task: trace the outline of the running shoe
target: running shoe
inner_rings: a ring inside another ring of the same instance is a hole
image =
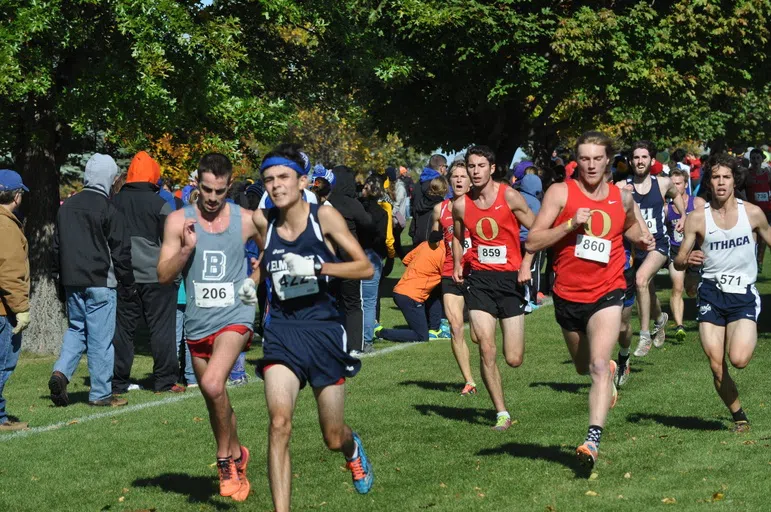
[[[684,341],[686,337],[686,333],[685,329],[683,325],[678,325],[675,332],[675,337],[679,342],[683,342]]]
[[[473,395],[477,393],[477,389],[474,383],[466,383],[462,391],[461,392],[461,396],[466,396]]]
[[[376,324],[373,330],[374,337],[379,338],[379,334],[384,328],[381,324],[377,323]]]
[[[354,442],[358,448],[358,456],[351,460],[347,460],[347,467],[351,470],[353,483],[355,490],[362,495],[368,493],[372,486],[374,481],[374,474],[373,469],[364,449],[363,444],[358,434],[354,432],[353,437]]]
[[[595,443],[591,441],[586,441],[576,449],[576,455],[580,464],[588,470],[592,470],[598,457],[598,449]]]
[[[539,306],[543,303],[545,296],[542,292],[538,292],[536,298],[536,304],[540,305]]]
[[[235,387],[242,386],[247,384],[249,380],[247,374],[245,374],[239,378],[235,379],[228,379],[227,382],[227,386],[230,387]]]
[[[132,383],[133,384],[129,384],[128,389],[127,387],[128,391],[144,390],[142,389],[144,389],[140,384]]]
[[[618,365],[618,368],[616,378],[616,384],[617,388],[622,387],[627,381],[630,375],[630,361],[631,360],[627,359],[626,363],[622,365]]]
[[[635,348],[634,355],[637,357],[643,357],[647,355],[651,347],[652,342],[650,336],[651,335],[640,335],[638,340],[638,344],[636,350]]]
[[[512,424],[512,419],[508,416],[498,416],[496,424],[491,429],[500,432],[506,431]]]
[[[610,405],[611,409],[615,407],[618,399],[618,394],[616,385],[616,381],[617,369],[618,369],[617,364],[615,360],[610,360],[610,369],[611,377],[612,395]]]
[[[231,496],[237,502],[245,501],[249,494],[251,487],[246,475],[247,468],[250,458],[249,450],[245,446],[241,446],[241,462],[235,464],[240,484],[239,490]]]
[[[225,497],[232,496],[240,490],[241,486],[236,466],[231,456],[226,459],[218,459],[216,463],[219,475],[220,495]]]
[[[654,331],[652,334],[653,344],[656,348],[660,348],[664,345],[666,336],[665,330],[669,318],[667,313],[662,313],[661,317],[663,321],[654,323]]]
[[[741,420],[734,422],[734,425],[731,429],[732,432],[737,433],[746,433],[750,431],[751,427],[748,421]]]

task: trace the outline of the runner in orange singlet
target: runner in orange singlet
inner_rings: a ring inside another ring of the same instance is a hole
[[[581,463],[591,469],[597,458],[601,434],[609,408],[615,405],[617,394],[614,382],[616,363],[611,360],[611,353],[619,336],[622,308],[626,285],[624,274],[625,258],[622,235],[643,250],[655,249],[655,241],[649,233],[644,233],[635,215],[635,204],[630,193],[608,184],[605,178],[613,153],[611,139],[599,132],[586,132],[578,140],[576,150],[579,171],[577,179],[571,182],[554,184],[546,193],[539,215],[530,231],[526,246],[528,252],[536,252],[554,246],[556,279],[553,290],[556,320],[562,328],[567,346],[579,375],[591,374],[592,382],[589,397],[589,427],[585,442],[575,451]]]
[[[521,366],[524,354],[524,312],[528,301],[527,292],[520,284],[530,280],[532,255],[527,255],[523,260],[519,247],[519,224],[530,227],[535,218],[523,197],[511,187],[491,180],[495,168],[495,154],[486,146],[474,146],[465,153],[466,166],[474,188],[462,199],[454,202],[452,212],[454,224],[453,256],[454,264],[453,277],[456,283],[466,283],[465,301],[468,307],[471,327],[479,342],[481,375],[497,412],[495,431],[506,431],[512,423],[510,415],[506,408],[499,370],[496,364],[496,318],[500,321],[503,338],[503,351],[507,364],[512,367]],[[466,278],[462,264],[465,229],[469,232],[471,243],[468,256],[470,272]]]

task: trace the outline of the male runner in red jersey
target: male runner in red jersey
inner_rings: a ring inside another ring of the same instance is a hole
[[[505,404],[500,374],[496,362],[496,318],[500,321],[503,338],[503,352],[508,365],[516,368],[522,364],[524,352],[524,312],[528,302],[527,291],[520,285],[530,279],[531,253],[522,258],[519,246],[519,223],[529,228],[535,219],[523,196],[510,187],[492,180],[492,175],[495,171],[495,155],[489,147],[473,145],[467,152],[465,157],[468,173],[474,188],[462,199],[454,202],[452,213],[454,222],[453,257],[454,264],[453,277],[456,283],[466,283],[465,301],[468,306],[471,327],[479,342],[482,377],[498,414],[494,430],[505,431],[511,426],[511,418]],[[470,233],[471,245],[468,258],[471,273],[465,278],[462,264],[465,229]]]
[[[464,323],[463,315],[465,303],[463,285],[455,282],[452,277],[454,264],[452,255],[453,231],[452,205],[456,201],[463,198],[470,188],[470,181],[464,160],[458,160],[452,163],[448,175],[453,198],[445,200],[434,207],[433,218],[434,222],[433,227],[434,231],[442,230],[445,244],[445,260],[441,274],[441,284],[444,310],[450,325],[451,333],[452,350],[465,382],[461,395],[466,396],[478,393],[471,371],[469,350],[465,340]],[[467,229],[464,238],[465,245],[463,250],[464,256],[471,244]],[[472,329],[471,334],[472,341],[477,341]]]
[[[760,148],[755,148],[750,151],[750,165],[746,180],[746,184],[747,200],[761,209],[766,214],[767,220],[771,221],[771,173],[767,168],[763,167],[765,156]],[[761,273],[764,259],[764,255],[766,246],[762,238],[758,238],[757,258],[758,268],[758,273]]]
[[[592,382],[589,397],[589,427],[585,442],[575,450],[579,460],[591,470],[596,460],[602,431],[608,411],[615,403],[617,396],[614,382],[616,363],[611,360],[611,352],[619,336],[622,307],[625,292],[623,235],[642,249],[655,249],[655,241],[649,233],[645,234],[637,220],[631,193],[608,184],[604,176],[614,153],[610,138],[601,133],[589,131],[577,140],[578,178],[572,182],[553,184],[545,195],[541,210],[529,234],[526,246],[529,253],[555,246],[555,278],[553,291],[556,320],[560,325],[578,374],[591,374]]]

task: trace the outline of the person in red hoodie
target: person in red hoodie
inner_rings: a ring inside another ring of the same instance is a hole
[[[171,206],[157,193],[161,170],[159,164],[146,152],[140,151],[133,159],[129,167],[126,183],[113,198],[113,204],[123,215],[131,242],[131,259],[136,289],[135,293],[119,294],[116,331],[114,339],[115,355],[114,373],[112,383],[113,394],[123,394],[129,390],[131,369],[134,356],[134,346],[133,341],[137,325],[143,317],[150,331],[150,346],[153,359],[152,387],[155,392],[184,392],[185,388],[177,384],[179,365],[176,348],[176,322],[177,284],[159,284],[157,269],[164,226],[167,217],[172,211]]]

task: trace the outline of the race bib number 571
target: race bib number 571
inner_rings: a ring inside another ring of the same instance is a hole
[[[576,257],[587,260],[603,263],[608,263],[610,258],[611,242],[605,239],[586,235],[578,235],[574,253]]]

